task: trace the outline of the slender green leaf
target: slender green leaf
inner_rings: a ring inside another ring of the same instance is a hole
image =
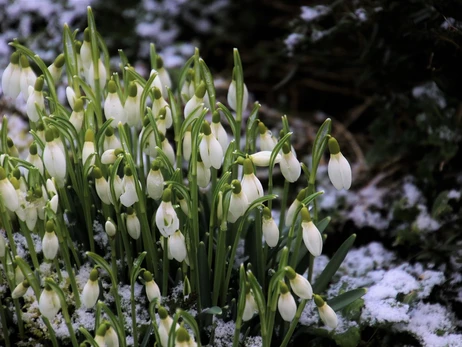
[[[363,288],[359,288],[357,289],[351,290],[340,295],[327,301],[328,305],[335,311],[341,310],[342,309],[356,300],[362,297],[362,296],[366,294],[367,290],[367,289]]]

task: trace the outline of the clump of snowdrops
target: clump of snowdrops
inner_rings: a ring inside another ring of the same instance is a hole
[[[62,52],[49,67],[31,50],[14,41],[11,60],[2,77],[3,95],[10,99],[22,98],[25,103],[33,139],[27,158],[20,158],[13,139],[8,136],[8,117],[3,117],[0,144],[0,245],[1,275],[0,318],[5,344],[9,346],[26,340],[50,341],[53,346],[120,346],[135,345],[180,346],[213,345],[214,329],[218,319],[235,322],[233,346],[238,346],[248,334],[261,337],[262,346],[268,347],[277,339],[283,347],[288,345],[307,302],[313,299],[318,309],[319,323],[335,329],[337,324],[336,312],[366,293],[364,289],[351,290],[335,298],[325,298],[324,292],[354,241],[354,235],[346,240],[313,284],[313,265],[323,248],[323,233],[331,218],[318,215],[317,200],[323,196],[316,188],[316,172],[326,149],[330,151],[328,174],[336,189],[348,189],[351,184],[351,169],[331,132],[331,120],[327,118],[320,128],[313,145],[311,163],[300,163],[292,146],[289,119],[284,115],[279,137],[274,136],[259,117],[259,103],[250,106],[238,50],[234,50],[234,66],[226,104],[217,102],[213,77],[197,50],[180,71],[177,83],[173,85],[160,55],[151,44],[151,74],[145,78],[134,69],[120,49],[120,72],[110,71],[108,50],[96,29],[92,11],[88,7],[88,26],[82,34],[64,25]],[[135,287],[144,285],[145,308],[150,318],[148,324],[139,322]],[[92,328],[79,323],[77,313],[83,310],[95,319]],[[108,239],[105,248],[95,242],[97,226],[105,230]],[[63,78],[67,84],[65,105],[58,100],[57,88]],[[76,274],[88,263],[91,269],[84,284],[78,282]],[[130,305],[123,307],[120,290],[126,286],[130,287]],[[296,182],[303,187],[294,201],[289,201],[289,193]],[[277,166],[284,179],[279,188],[272,182]],[[172,300],[168,297],[179,285],[182,299]],[[68,333],[55,333],[58,320],[66,325]],[[24,239],[26,254],[19,255],[16,242]],[[268,173],[267,185],[263,186],[259,178],[262,172]]]

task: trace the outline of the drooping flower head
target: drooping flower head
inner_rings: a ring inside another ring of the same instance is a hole
[[[98,284],[99,273],[97,268],[95,268],[90,272],[90,276],[82,291],[81,299],[84,306],[88,309],[94,307],[98,299],[100,293],[99,282]]]
[[[260,181],[255,174],[253,164],[251,158],[245,158],[243,163],[244,168],[243,177],[241,181],[241,185],[250,203],[264,195],[263,187]]]
[[[280,291],[280,295],[278,299],[278,309],[281,316],[286,322],[291,322],[294,318],[296,313],[297,307],[295,300],[288,287],[284,281],[280,281],[279,285]]]
[[[163,193],[162,197],[162,201],[156,213],[156,224],[161,234],[165,237],[172,235],[175,231],[179,229],[179,220],[176,212],[172,205],[171,199],[172,197],[172,193],[170,188],[166,188]]]
[[[292,291],[299,297],[307,300],[311,299],[313,295],[313,291],[311,285],[307,279],[294,271],[295,270],[288,265],[285,269],[286,275],[289,280]]]
[[[215,169],[219,169],[221,166],[223,158],[223,151],[221,145],[212,133],[209,123],[205,120],[202,127],[203,136],[199,146],[200,153],[202,160],[206,168],[214,167]]]
[[[336,314],[334,310],[321,298],[321,296],[315,294],[314,296],[314,300],[319,312],[320,317],[324,324],[333,329],[337,327],[338,323],[338,319]]]
[[[262,230],[264,238],[269,247],[274,247],[278,244],[279,238],[279,229],[271,214],[271,210],[267,207],[264,207],[262,215]]]
[[[339,145],[337,141],[334,137],[329,137],[328,144],[329,150],[331,154],[330,159],[328,165],[328,174],[331,181],[334,186],[337,190],[345,189],[347,190],[351,187],[352,177],[351,167],[349,163],[340,151]]]
[[[321,235],[318,229],[311,219],[310,214],[307,207],[303,207],[301,211],[302,219],[302,228],[303,238],[305,245],[310,253],[314,256],[319,256],[322,252],[323,244],[323,240]]]

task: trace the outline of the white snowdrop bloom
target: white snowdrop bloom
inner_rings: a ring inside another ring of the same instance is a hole
[[[303,207],[301,211],[302,219],[302,230],[303,240],[309,252],[314,256],[319,256],[322,252],[323,244],[323,240],[321,235],[318,229],[312,221],[307,208]]]
[[[133,173],[130,167],[126,166],[124,169],[124,176],[122,181],[123,183],[123,188],[124,192],[120,197],[120,202],[126,207],[132,206],[134,203],[139,201],[138,194],[137,196],[135,177],[134,179]]]
[[[244,161],[244,173],[241,182],[242,189],[245,193],[248,199],[249,203],[251,203],[257,199],[263,196],[264,194],[263,188],[261,183],[254,173],[253,165],[251,159],[247,158]]]
[[[307,300],[311,299],[313,295],[313,291],[311,285],[307,279],[294,271],[294,269],[289,266],[285,267],[286,276],[288,277],[292,290],[296,295],[302,299],[306,299]]]
[[[157,119],[160,115],[161,110],[165,109],[164,114],[163,112],[163,117],[165,124],[165,128],[169,129],[172,125],[173,124],[173,120],[170,107],[169,105],[164,98],[160,89],[156,87],[153,88],[154,99],[152,105],[152,113]]]
[[[89,69],[92,62],[91,43],[90,29],[87,27],[84,31],[84,39],[81,45],[79,54],[80,54],[81,59],[84,69],[87,70]]]
[[[146,186],[147,192],[149,197],[155,200],[159,200],[162,196],[164,187],[164,178],[160,169],[160,161],[154,160],[151,165],[151,169],[149,173],[148,173]]]
[[[331,137],[328,142],[329,150],[331,154],[330,159],[328,165],[328,175],[330,180],[336,189],[339,190],[343,189],[348,190],[351,186],[352,178],[352,174],[351,167],[349,163],[340,151],[340,149],[337,140],[333,137]]]
[[[145,288],[147,297],[149,301],[150,302],[154,300],[154,299],[158,299],[159,304],[161,300],[161,295],[160,290],[157,284],[154,280],[152,274],[148,271],[144,271],[143,276],[143,277],[145,281]]]
[[[29,86],[29,92],[26,105],[26,112],[29,120],[33,122],[37,122],[40,118],[37,108],[43,111],[45,110],[45,106],[43,92],[44,76],[39,76],[36,80],[34,86]]]
[[[107,347],[105,340],[106,330],[107,332],[107,327],[106,323],[102,323],[98,328],[96,331],[96,334],[94,340],[98,347]]]
[[[95,179],[95,188],[98,196],[101,200],[104,203],[108,205],[111,204],[110,193],[110,189],[109,185],[107,181],[102,174],[101,170],[97,167],[93,167],[93,176]]]
[[[171,197],[172,193],[170,189],[166,188],[163,193],[162,197],[162,201],[159,207],[156,212],[156,224],[161,234],[165,237],[172,235],[175,231],[179,229],[179,220],[176,212],[172,205],[171,201]]]
[[[124,108],[117,92],[117,87],[116,83],[111,79],[108,83],[108,94],[104,103],[104,112],[106,119],[112,118],[111,126],[116,128],[120,121],[124,125],[127,121],[126,114]]]
[[[193,347],[197,346],[196,342],[194,340],[189,334],[187,330],[182,326],[181,326],[177,329],[176,334],[175,347]]]
[[[66,158],[64,153],[59,143],[55,140],[54,135],[52,129],[47,129],[45,134],[46,140],[45,147],[43,153],[43,162],[46,169],[52,178],[54,177],[59,187],[63,187],[66,180]]]
[[[82,291],[81,298],[82,304],[88,309],[94,307],[98,299],[100,293],[100,289],[98,281],[99,274],[97,269],[95,267],[90,273],[90,277],[86,283]]]
[[[167,107],[163,108],[159,111],[158,116],[156,119],[156,125],[159,132],[164,135],[166,134],[167,130],[172,124],[172,122],[169,123],[167,119],[167,109],[170,113],[170,109],[167,105]]]
[[[89,165],[94,165],[95,161],[95,155],[94,155],[90,158],[91,154],[96,154],[96,150],[94,141],[95,141],[94,137],[94,133],[92,129],[87,129],[85,135],[85,139],[84,144],[82,150],[82,164],[85,165],[88,159],[90,160]]]
[[[106,234],[110,237],[114,237],[116,235],[117,231],[117,226],[113,220],[111,219],[113,218],[108,217],[107,221],[105,223],[105,230]]]
[[[175,166],[175,154],[174,150],[172,146],[166,137],[161,133],[159,134],[161,141],[161,148],[163,152],[167,157],[172,165],[173,166]]]
[[[13,99],[16,99],[21,91],[20,83],[21,75],[21,69],[19,65],[20,55],[18,52],[13,52],[10,57],[10,63],[4,71],[2,77],[2,88],[4,95]]]
[[[222,148],[223,153],[227,153],[226,152],[230,143],[228,134],[220,121],[220,114],[218,111],[214,111],[212,116],[211,131],[220,144]]]
[[[178,230],[168,237],[168,245],[170,253],[174,259],[175,259],[179,262],[181,262],[186,259],[187,253],[185,239],[184,235]]]
[[[218,169],[221,167],[223,158],[223,151],[221,145],[212,133],[209,123],[205,120],[202,127],[203,136],[200,143],[199,148],[201,158],[206,168],[215,167],[213,168]]]
[[[150,73],[150,77],[154,74],[156,74],[156,76],[154,79],[152,84],[151,85],[151,89],[158,88],[161,92],[163,90],[161,79],[160,79],[158,71],[154,69],[152,69]]]
[[[259,132],[260,146],[260,150],[263,151],[268,151],[272,152],[272,151],[277,144],[278,141],[266,127],[263,122],[259,122],[258,125]]]
[[[263,210],[262,225],[262,231],[265,241],[269,247],[273,247],[277,246],[279,239],[279,229],[271,214],[271,210],[267,207],[266,206]]]
[[[123,154],[123,150],[121,148],[118,148],[114,149],[109,149],[104,152],[103,153],[101,157],[101,163],[104,164],[112,164],[116,161],[118,156],[121,154]]]
[[[167,70],[165,69],[163,59],[158,54],[156,60],[156,65],[159,79],[160,79],[162,87],[162,94],[165,99],[169,98],[168,97],[168,93],[167,88],[171,88],[172,84],[170,76]]]
[[[36,75],[30,66],[29,62],[26,56],[25,55],[21,55],[20,60],[21,69],[20,82],[20,86],[22,95],[25,101],[27,101],[29,94],[29,86],[30,86],[34,87],[37,77]]]
[[[127,210],[126,221],[126,225],[127,231],[132,238],[136,240],[140,237],[141,229],[140,221],[139,220],[136,214],[136,212],[132,207],[128,207]]]
[[[298,180],[301,174],[301,166],[299,162],[288,144],[287,143],[283,145],[282,156],[280,163],[279,163],[281,171],[283,175],[286,180],[292,183]]]
[[[324,323],[324,324],[333,329],[337,328],[338,322],[338,318],[335,312],[320,296],[315,294],[314,296],[314,300],[317,307],[318,307],[318,311],[321,319]]]
[[[154,134],[154,132],[150,125],[148,118],[146,117],[144,122],[144,126],[140,135],[140,139],[144,137],[146,137],[146,142],[145,140],[143,151],[144,153],[152,158],[156,158],[157,156],[157,148],[156,150],[157,143],[156,138]],[[144,132],[147,132],[147,135],[145,136]],[[162,132],[159,134],[163,136]]]
[[[289,208],[286,215],[285,222],[286,227],[290,227],[292,224],[294,220],[295,215],[299,206],[301,205],[301,201],[306,198],[306,193],[307,189],[306,188],[301,190],[298,194],[296,198],[289,207]]]
[[[198,160],[197,163],[197,185],[202,188],[206,188],[209,184],[211,179],[211,172],[210,168],[207,168],[204,163],[200,160]]]
[[[52,231],[46,231],[42,240],[42,250],[45,258],[49,260],[53,260],[56,256],[58,252],[59,248],[59,243],[58,239],[54,230],[50,230]],[[48,222],[47,225],[48,227]]]
[[[161,345],[162,347],[166,347],[168,346],[169,338],[169,334],[171,327],[173,323],[173,319],[168,315],[168,313],[164,307],[160,306],[158,308],[158,314],[160,319],[160,323],[158,328],[159,336],[161,341]],[[176,331],[180,327],[178,323],[176,323],[176,325],[175,329]]]
[[[228,104],[232,110],[237,111],[237,84],[235,79],[233,78],[232,82],[230,84],[228,89],[227,98]],[[243,87],[242,109],[243,111],[247,108],[249,96],[247,88],[244,82]]]
[[[128,95],[125,101],[124,106],[124,111],[126,116],[127,124],[130,126],[134,126],[138,127],[141,123],[141,119],[140,100],[141,95],[138,95],[138,89],[135,82],[130,82],[128,89]]]
[[[110,176],[108,181],[109,187],[109,197],[110,203],[114,205],[119,199],[123,192],[123,183],[121,178],[116,174],[113,180],[111,176]],[[114,191],[114,198],[113,196],[111,190],[112,188]]]
[[[2,200],[4,205],[8,210],[12,212],[16,211],[19,207],[19,199],[15,188],[6,175],[6,172],[3,167],[0,167],[0,197]]]
[[[25,295],[25,294],[30,286],[29,282],[27,280],[23,280],[22,282],[17,285],[11,294],[11,296],[13,299],[17,299]]]
[[[115,129],[111,127],[108,127],[105,132],[105,136],[103,142],[103,151],[106,151],[110,149],[115,149],[120,148],[122,147],[119,138],[115,135],[114,131]]]
[[[282,280],[280,283],[280,295],[278,299],[278,309],[280,314],[284,321],[291,322],[294,318],[296,313],[297,307],[295,300],[293,296],[290,292],[286,284]]]
[[[99,84],[100,90],[103,90],[106,84],[106,82],[107,74],[106,69],[101,59],[98,59],[98,66]],[[96,75],[94,65],[92,61],[88,70],[87,77],[87,79],[88,83],[93,90],[96,90],[95,85],[95,79]],[[106,114],[107,120],[108,118]]]
[[[183,158],[188,161],[191,158],[192,144],[191,138],[192,134],[190,129],[186,131],[182,142]]]
[[[119,341],[118,336],[114,328],[108,323],[107,324],[107,328],[106,333],[104,337],[104,341],[105,341],[107,347],[119,347]]]
[[[201,110],[204,106],[204,98],[206,91],[206,86],[204,81],[202,81],[196,89],[193,96],[188,100],[185,106],[184,111],[184,115],[185,119],[186,119],[192,115],[194,117],[199,117]],[[199,108],[194,114],[194,110],[199,107]]]
[[[41,294],[39,300],[39,309],[41,314],[50,320],[54,318],[61,308],[60,300],[58,294],[53,291],[50,286],[46,285]]]
[[[256,302],[254,296],[250,290],[249,288],[247,293],[246,293],[244,310],[243,314],[242,319],[244,322],[250,320],[258,310],[258,307]]]
[[[256,166],[261,167],[268,167],[270,163],[270,159],[272,152],[270,151],[262,151],[249,155],[249,157]],[[274,162],[275,164],[280,163],[282,156],[279,154],[277,154]]]
[[[54,195],[49,201],[49,206],[56,215],[59,204],[59,199],[58,195]],[[35,221],[34,224],[32,225],[35,225]],[[32,230],[34,229],[29,229]],[[36,219],[35,220],[36,222]]]
[[[53,63],[48,66],[48,70],[50,73],[53,79],[55,85],[58,83],[61,77],[62,70],[65,63],[65,58],[64,53],[60,53],[54,61]]]
[[[29,153],[26,159],[27,163],[28,162],[36,168],[37,168],[41,175],[45,174],[44,173],[44,167],[43,162],[41,158],[38,154],[38,150],[37,145],[34,141],[29,148]]]
[[[69,104],[72,110],[73,108],[74,110],[75,103],[77,99],[76,96],[75,92],[71,86],[67,86],[66,89],[66,97]]]
[[[78,134],[79,133],[80,133],[83,123],[85,117],[84,104],[83,98],[74,99],[73,110],[69,119],[69,120],[76,130]]]
[[[239,217],[243,216],[249,205],[248,199],[241,186],[241,184],[237,179],[232,181],[233,190],[231,194],[229,207],[227,220],[233,224]]]

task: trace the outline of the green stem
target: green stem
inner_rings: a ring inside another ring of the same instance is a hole
[[[21,231],[23,231],[23,235],[25,236],[28,248],[28,251],[31,257],[32,262],[35,269],[39,269],[40,266],[39,263],[32,238],[31,237],[31,232],[27,227],[26,223],[22,222],[24,221],[19,220],[20,228]]]
[[[0,318],[2,326],[2,330],[5,332],[7,332],[8,331],[7,320],[5,312],[2,301],[2,296],[0,296]],[[11,346],[8,332],[3,335],[4,337],[5,345],[6,347],[10,347]]]
[[[280,346],[281,347],[286,347],[289,342],[298,323],[302,313],[306,305],[307,301],[308,300],[302,299],[297,309],[296,314],[294,318],[290,324],[290,326],[285,336],[283,341]]]
[[[288,195],[289,191],[289,187],[290,183],[286,180],[284,180],[284,185],[282,198],[281,205],[279,220],[279,224],[278,226],[280,231],[282,231],[284,226],[285,220],[285,216],[287,208]]]

